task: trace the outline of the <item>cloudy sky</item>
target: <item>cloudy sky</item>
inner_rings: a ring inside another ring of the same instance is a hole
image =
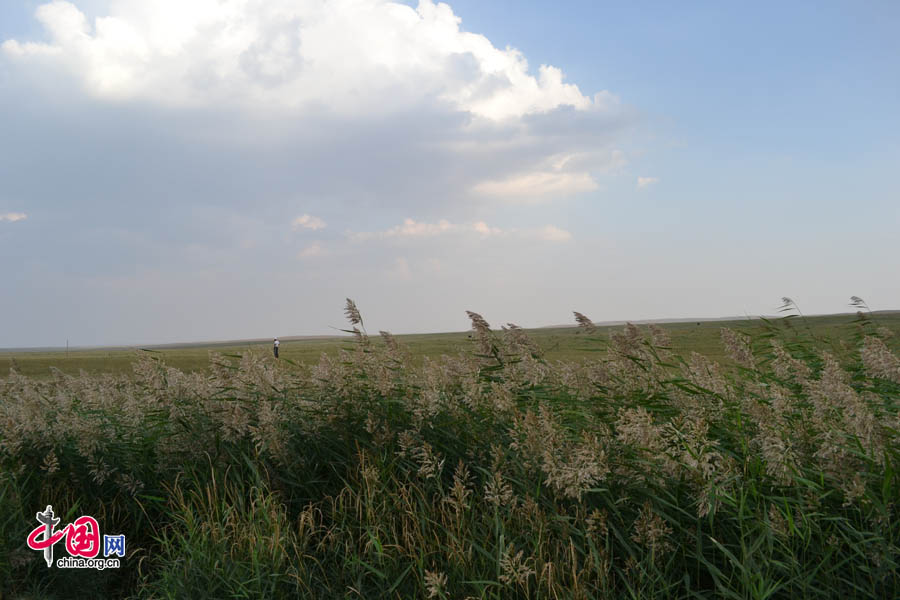
[[[341,326],[344,297],[356,299],[370,327],[399,333],[466,329],[465,309],[481,312],[489,322],[534,326],[570,322],[572,309],[602,320],[772,314],[787,294],[807,313],[846,311],[850,295],[862,296],[875,309],[900,309],[900,36],[900,6],[895,2],[525,2],[462,0],[446,4],[365,0],[8,0],[0,9],[0,347],[145,343],[328,333]]]

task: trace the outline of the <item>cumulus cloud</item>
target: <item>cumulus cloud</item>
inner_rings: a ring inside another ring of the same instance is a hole
[[[348,232],[349,239],[359,242],[402,238],[411,239],[431,238],[450,234],[475,236],[480,238],[501,237],[538,240],[552,242],[564,242],[572,239],[572,233],[552,225],[548,225],[538,228],[516,228],[504,229],[488,225],[483,221],[478,221],[471,223],[452,223],[444,219],[434,223],[420,222],[407,218],[399,225],[383,231],[373,232]]]
[[[4,221],[13,222],[21,221],[27,219],[27,214],[18,212],[9,212],[7,213],[0,213],[0,221]]]
[[[8,56],[26,64],[50,64],[73,76],[90,95],[107,100],[138,99],[173,106],[235,105],[254,110],[324,108],[343,113],[359,114],[381,108],[408,106],[433,97],[454,107],[488,119],[500,119],[550,111],[563,105],[583,110],[603,108],[605,100],[585,96],[557,67],[541,64],[533,75],[524,56],[514,48],[497,49],[485,36],[460,30],[461,21],[447,4],[421,0],[416,8],[384,0],[335,0],[328,2],[293,0],[206,0],[186,3],[176,0],[118,0],[110,5],[109,13],[90,22],[76,3],[57,0],[39,7],[35,14],[50,39],[45,43],[8,40],[1,46]]]
[[[305,214],[294,219],[292,223],[292,229],[296,231],[302,228],[314,230],[322,229],[326,227],[326,223],[320,218],[306,214]]]
[[[649,187],[654,185],[659,182],[659,178],[655,177],[638,177],[636,182],[637,188],[641,189]]]
[[[543,158],[526,171],[514,172],[502,178],[481,181],[472,186],[472,191],[477,195],[503,199],[514,202],[532,202],[552,198],[559,198],[597,190],[599,186],[594,176],[588,169],[600,173],[616,173],[627,163],[623,151],[617,150],[601,152],[595,150],[591,152],[571,152],[551,155]]]
[[[381,276],[398,254],[406,257],[416,281],[441,269],[432,289],[436,297],[453,291],[443,282],[457,280],[471,258],[466,253],[489,253],[500,264],[529,264],[522,268],[540,278],[557,271],[532,264],[552,244],[561,254],[573,236],[555,214],[517,203],[548,202],[572,194],[595,194],[625,159],[618,147],[641,151],[630,132],[639,117],[610,93],[584,94],[560,70],[466,30],[447,5],[423,0],[417,8],[378,0],[46,0],[36,14],[38,34],[15,33],[0,49],[0,182],[29,205],[8,205],[4,211],[38,206],[53,218],[40,220],[40,247],[23,245],[24,227],[8,225],[0,236],[0,257],[47,266],[17,297],[44,297],[48,280],[54,292],[84,283],[85,303],[126,307],[137,301],[126,285],[111,296],[89,283],[118,273],[160,273],[151,287],[181,295],[184,284],[200,299],[211,289],[200,274],[229,265],[222,278],[256,290],[260,280],[295,280],[299,264],[311,267],[324,257],[329,269],[301,268],[302,289],[320,307],[341,296],[347,280]],[[53,340],[61,324],[36,317],[31,326],[21,322],[8,339],[34,340],[36,330]],[[173,312],[143,323],[122,317],[135,341],[157,333]],[[222,311],[244,311],[246,298],[223,301]],[[100,321],[84,322],[84,335],[98,336]],[[586,203],[567,222],[592,218]]]
[[[356,205],[365,198],[405,211],[426,202],[439,210],[462,199],[535,202],[597,190],[599,174],[612,173],[623,158],[614,145],[634,118],[616,97],[605,90],[588,97],[566,80],[560,68],[544,65],[532,68],[518,50],[497,48],[485,36],[461,30],[461,22],[448,5],[422,0],[416,9],[383,0],[199,0],[187,3],[171,0],[116,0],[96,19],[84,15],[89,0],[55,1],[39,6],[35,16],[46,32],[46,41],[6,40],[0,50],[0,60],[19,94],[84,100],[68,110],[79,123],[102,122],[92,140],[107,147],[117,117],[148,131],[127,140],[137,146],[123,158],[147,152],[161,168],[181,169],[200,153],[226,163],[231,177],[248,180],[266,172],[265,187],[288,200],[300,185],[308,197],[317,199],[304,208],[319,215],[342,200]],[[195,168],[180,177],[187,187],[210,186],[201,180],[209,172]],[[63,121],[63,111],[54,111],[54,120]],[[252,146],[253,155],[240,154]]]

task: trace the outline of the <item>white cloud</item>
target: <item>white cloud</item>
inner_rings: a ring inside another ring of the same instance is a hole
[[[292,229],[296,231],[301,228],[316,230],[322,229],[326,227],[326,223],[320,218],[306,214],[302,215],[293,220],[292,225]]]
[[[406,218],[402,224],[383,232],[383,237],[430,237],[459,230],[459,225],[454,225],[443,219],[437,223],[433,224],[417,222],[412,219]]]
[[[627,162],[624,153],[618,149],[606,152],[597,150],[589,152],[565,152],[547,156],[535,163],[529,170],[513,173],[502,178],[484,180],[472,186],[471,191],[478,195],[503,199],[514,202],[531,202],[564,197],[597,190],[599,185],[590,171],[611,174],[616,174]]]
[[[7,213],[0,213],[0,221],[4,221],[15,222],[27,219],[27,215],[25,213],[13,212]]]
[[[500,228],[488,226],[484,221],[479,221],[472,224],[472,229],[477,233],[484,237],[502,234],[503,232]]]
[[[435,223],[419,222],[407,217],[401,224],[380,232],[350,232],[349,235],[352,240],[363,241],[374,239],[407,238],[429,238],[447,234],[476,233],[483,235],[490,235],[502,232],[497,228],[493,228],[481,221],[468,225],[455,224],[443,219]]]
[[[655,177],[638,177],[636,184],[638,189],[646,188],[654,185],[659,182],[659,178]]]
[[[313,243],[302,250],[298,253],[297,257],[300,259],[307,259],[324,256],[327,253],[325,248],[321,244],[317,243]]]
[[[607,92],[588,97],[533,55],[530,69],[520,54],[465,31],[447,6],[423,1],[419,10],[375,0],[73,0],[48,4],[38,13],[37,34],[21,34],[0,48],[0,76],[10,93],[0,93],[4,130],[0,146],[24,168],[8,170],[7,189],[29,189],[29,202],[53,214],[41,253],[74,248],[91,278],[156,269],[168,288],[187,281],[201,307],[212,290],[202,273],[231,283],[237,272],[298,287],[313,306],[326,307],[350,280],[378,280],[392,265],[395,276],[434,277],[424,305],[443,302],[447,307],[477,257],[542,277],[560,277],[565,256],[592,257],[591,240],[564,230],[568,224],[591,218],[597,204],[572,205],[565,221],[550,211],[530,213],[511,203],[523,195],[542,200],[604,187],[624,159],[615,147],[641,153],[631,128],[640,116]],[[71,275],[51,259],[17,298],[43,297],[47,281],[66,289]],[[172,315],[141,323],[127,318],[111,321],[155,337]],[[479,267],[476,281],[508,291],[513,278]],[[35,253],[0,234],[0,257],[21,258]],[[97,319],[83,327],[100,343],[102,325],[109,310],[96,310]],[[86,286],[85,306],[109,306],[102,291]],[[134,288],[126,285],[114,308],[126,314]],[[222,314],[255,299],[250,293],[222,304]],[[168,182],[165,195],[154,185],[136,185],[162,177]],[[72,177],[45,178],[45,171],[59,167]],[[25,341],[34,339],[24,321],[16,332]],[[189,335],[180,327],[166,329],[175,341]],[[37,319],[49,336],[60,326]],[[8,204],[0,210],[30,210],[26,205]],[[0,229],[28,229],[2,220]],[[389,305],[397,300],[381,289]]]
[[[483,221],[479,221],[468,224],[455,224],[443,219],[435,223],[418,222],[412,219],[406,218],[402,224],[380,232],[348,232],[350,239],[359,242],[381,239],[411,238],[415,239],[430,238],[451,234],[460,235],[475,235],[481,238],[494,237],[514,237],[553,242],[564,242],[572,239],[572,233],[552,225],[547,225],[539,228],[527,229],[503,229],[491,226]]]
[[[110,4],[109,13],[90,22],[75,2],[55,1],[39,6],[35,16],[47,32],[49,43],[7,41],[1,46],[6,56],[26,65],[54,65],[73,76],[90,95],[106,100],[136,99],[171,106],[239,106],[253,111],[324,109],[340,113],[363,114],[412,106],[431,98],[476,115],[495,120],[547,112],[565,105],[580,110],[608,110],[611,95],[602,92],[592,98],[582,94],[577,86],[565,82],[560,68],[540,64],[535,77],[523,55],[513,48],[498,49],[484,36],[460,30],[461,21],[447,4],[421,0],[416,9],[386,0],[335,0],[328,2],[308,0],[153,0],[118,0]]]
[[[519,174],[500,180],[485,181],[475,185],[472,190],[477,194],[509,199],[531,199],[552,196],[558,197],[596,190],[599,186],[589,173],[565,173],[542,171]]]
[[[265,200],[274,215],[290,209],[292,195],[300,188],[309,201],[300,208],[313,214],[325,214],[338,203],[368,210],[375,197],[386,218],[397,219],[414,211],[461,220],[479,218],[468,206],[497,199],[512,203],[529,203],[598,190],[601,175],[611,173],[624,158],[614,148],[633,116],[609,91],[586,97],[554,67],[530,68],[515,49],[498,49],[484,36],[464,32],[449,6],[423,0],[416,9],[383,0],[153,0],[56,0],[35,11],[47,41],[8,40],[0,51],[0,69],[28,101],[73,97],[73,111],[54,111],[58,121],[93,122],[81,113],[108,114],[98,132],[116,131],[115,115],[128,115],[154,133],[135,136],[136,149],[175,158],[202,152],[230,161],[250,147],[253,156],[234,165],[235,179],[259,178],[262,172],[274,198]],[[305,214],[288,222],[295,232],[325,228],[323,219]],[[430,235],[442,224],[431,222],[424,230],[398,231],[395,235]],[[56,132],[69,129],[46,126],[51,143],[65,143]],[[105,5],[102,18],[84,17],[87,9]],[[200,168],[185,176],[195,182],[208,174]],[[242,200],[229,199],[240,210],[249,210]]]

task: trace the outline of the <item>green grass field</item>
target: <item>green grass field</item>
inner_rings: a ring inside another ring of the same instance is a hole
[[[28,351],[8,352],[0,351],[0,373],[6,374],[13,366],[21,375],[48,377],[52,366],[68,374],[76,375],[83,371],[91,374],[106,373],[117,374],[130,373],[137,354],[143,351],[139,347],[64,351],[32,352]],[[766,329],[761,320],[734,320],[660,324],[671,335],[674,352],[686,357],[693,351],[716,360],[726,360],[720,341],[721,327],[758,335]],[[610,333],[621,330],[621,326],[599,327],[595,335],[583,335],[576,327],[527,329],[528,334],[543,350],[548,360],[576,360],[591,357],[603,348],[597,341],[607,339]],[[850,314],[799,318],[779,319],[771,322],[789,336],[794,328],[801,335],[812,334],[824,348],[851,339],[858,328],[856,315]],[[267,352],[271,350],[269,344],[226,344],[219,343],[164,349],[148,348],[168,365],[187,372],[207,371],[211,352],[235,355],[255,348]],[[442,355],[451,355],[471,350],[471,341],[468,332],[402,335],[396,337],[420,363],[422,357],[438,358]],[[281,342],[281,358],[303,364],[315,364],[324,352],[334,356],[342,346],[346,348],[351,338],[346,336],[323,339],[307,339]],[[900,335],[900,311],[874,313],[874,323]]]

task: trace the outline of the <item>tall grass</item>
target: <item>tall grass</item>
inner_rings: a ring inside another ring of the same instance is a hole
[[[40,381],[12,373],[0,382],[0,598],[36,597],[235,598],[315,597],[410,598],[811,598],[900,596],[900,475],[900,363],[871,319],[861,316],[856,344],[825,349],[807,332],[773,323],[767,334],[752,339],[726,329],[722,337],[734,366],[725,367],[696,354],[685,358],[672,354],[664,330],[629,327],[610,337],[599,334],[585,315],[575,314],[583,335],[604,352],[583,363],[548,362],[520,328],[510,325],[494,331],[481,316],[471,312],[473,340],[471,351],[418,366],[389,333],[370,340],[354,303],[346,306],[355,342],[338,356],[308,368],[264,355],[212,356],[211,375],[184,374],[145,354],[135,361],[133,377],[57,375]],[[128,553],[119,570],[87,571],[49,568],[24,542],[37,511],[50,503],[67,521],[81,514],[93,514],[104,532],[125,533]]]

